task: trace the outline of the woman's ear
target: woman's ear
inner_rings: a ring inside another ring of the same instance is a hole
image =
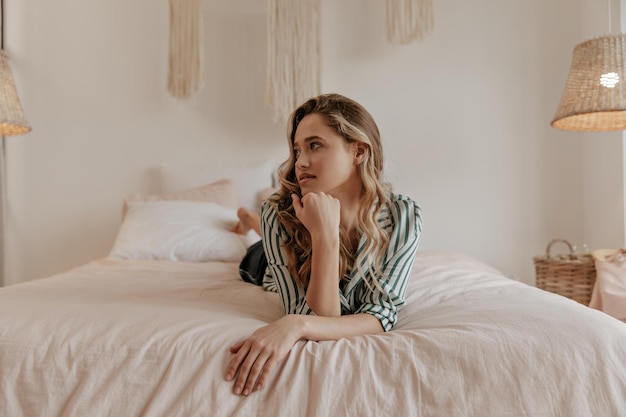
[[[353,142],[354,148],[354,157],[355,165],[360,165],[365,159],[368,153],[368,149],[367,145],[362,142]]]

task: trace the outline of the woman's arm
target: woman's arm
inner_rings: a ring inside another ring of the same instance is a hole
[[[233,390],[235,394],[247,395],[264,387],[271,372],[275,367],[287,354],[298,340],[313,340],[317,341],[334,340],[346,337],[380,333],[384,331],[380,321],[371,314],[360,314],[332,317],[293,315],[287,315],[276,321],[255,331],[252,335],[240,342],[230,347],[230,351],[234,354],[226,371],[226,380],[230,381],[236,378]]]
[[[339,295],[339,263],[340,241],[339,234],[340,212],[340,204],[338,200],[331,196],[324,193],[309,193],[301,199],[296,194],[292,195],[295,213],[311,235],[312,250],[311,269],[308,287],[306,293],[306,301],[315,314],[319,316],[341,316],[341,307]]]
[[[299,286],[291,275],[290,269],[288,263],[288,258],[283,247],[286,238],[285,232],[280,223],[277,212],[271,205],[266,202],[261,209],[261,227],[264,251],[268,262],[268,269],[272,277],[276,290],[279,294],[286,314],[311,314],[312,311],[306,302],[304,289]]]
[[[383,326],[377,318],[370,314],[353,314],[336,317],[306,316],[300,315],[295,317],[299,322],[302,339],[318,341],[336,340],[349,337],[380,333],[384,332]]]
[[[336,217],[333,221],[333,216],[324,217],[324,213],[320,214],[316,206],[320,199],[307,199],[307,209],[299,212],[305,215],[310,227],[318,231],[312,235],[312,248],[311,273],[308,286],[306,290],[298,285],[291,275],[286,255],[283,247],[285,239],[275,209],[266,203],[262,208],[261,214],[262,220],[261,225],[264,249],[270,270],[282,301],[284,309],[286,314],[314,314],[326,316],[338,316],[341,312],[339,293],[339,202],[326,195],[325,203],[336,204]],[[315,227],[311,225],[311,213],[317,221],[324,227]],[[295,195],[294,204],[299,210],[303,205],[299,198]],[[318,233],[325,230],[327,233]]]
[[[340,247],[339,238],[337,235],[336,239],[327,240],[321,239],[314,239],[312,242],[312,257],[311,270],[308,287],[306,293],[306,300],[310,308],[319,316],[341,316],[341,307],[339,295],[339,253]]]

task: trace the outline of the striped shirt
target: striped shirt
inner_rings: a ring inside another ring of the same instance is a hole
[[[422,226],[420,207],[408,197],[392,193],[388,204],[380,210],[377,220],[379,225],[390,237],[389,247],[384,256],[382,266],[375,278],[378,285],[373,284],[371,265],[367,261],[365,250],[367,242],[366,236],[362,234],[357,251],[354,265],[348,279],[340,281],[338,288],[340,298],[342,315],[364,313],[371,314],[379,319],[385,331],[390,331],[397,321],[398,310],[405,304],[405,295],[409,277],[414,262]],[[263,285],[266,290],[279,292],[286,314],[315,314],[308,305],[305,298],[306,289],[299,286],[291,275],[283,245],[286,240],[286,231],[280,222],[274,208],[266,202],[261,209],[261,224],[263,245],[268,263]],[[365,279],[370,283],[369,287]]]

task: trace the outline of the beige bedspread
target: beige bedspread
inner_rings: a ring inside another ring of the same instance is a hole
[[[283,416],[621,416],[626,415],[626,324],[569,300],[511,280],[470,257],[446,252],[419,252],[408,291],[407,306],[401,311],[399,324],[388,334],[352,338],[331,342],[298,342],[263,391],[244,397],[231,394],[232,384],[223,380],[230,345],[283,314],[279,297],[238,279],[237,264],[99,260],[66,273],[0,290],[0,416]]]

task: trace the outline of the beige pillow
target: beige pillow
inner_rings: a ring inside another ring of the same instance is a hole
[[[181,200],[213,203],[236,210],[239,206],[238,195],[233,181],[229,179],[223,179],[203,186],[187,189],[174,193],[155,195],[146,195],[136,194],[128,196],[124,201],[122,209],[122,218],[123,220],[128,210],[129,204],[135,202],[160,201],[170,201]]]

